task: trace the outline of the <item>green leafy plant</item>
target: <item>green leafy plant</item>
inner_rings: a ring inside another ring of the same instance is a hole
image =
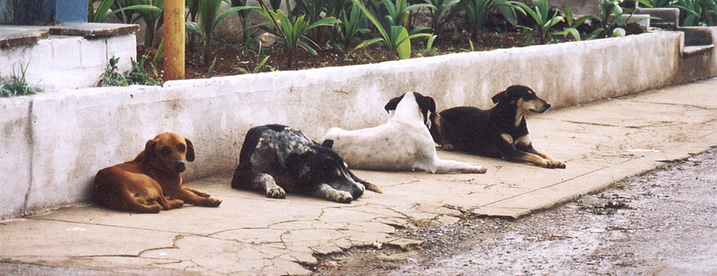
[[[560,22],[563,21],[563,17],[558,15],[557,11],[551,9],[549,6],[548,0],[533,0],[532,2],[534,7],[532,8],[522,2],[516,1],[510,1],[511,4],[518,6],[517,10],[530,16],[536,24],[532,27],[522,26],[531,31],[539,36],[541,44],[545,44],[553,27]]]
[[[600,26],[594,32],[596,37],[611,37],[624,36],[627,32],[625,29],[627,25],[632,24],[642,19],[642,18],[633,18],[634,10],[625,17],[626,14],[620,4],[623,0],[596,0],[600,8],[600,14],[598,18]],[[648,3],[647,0],[638,0],[639,3]]]
[[[293,60],[296,49],[300,47],[313,55],[317,54],[316,50],[308,44],[310,43],[317,47],[316,43],[306,36],[307,32],[312,29],[324,26],[333,26],[342,22],[338,19],[331,17],[323,18],[313,23],[311,23],[305,19],[305,15],[298,16],[295,20],[292,20],[280,10],[274,11],[269,10],[260,0],[259,2],[262,8],[261,12],[271,23],[274,29],[266,29],[272,34],[281,42],[285,45],[287,52],[287,67],[293,67]]]
[[[393,52],[398,54],[399,58],[404,59],[410,58],[411,50],[411,39],[419,37],[431,37],[433,34],[423,33],[419,33],[409,34],[408,30],[403,26],[408,18],[408,12],[412,9],[427,6],[425,5],[418,5],[406,6],[406,0],[396,0],[397,4],[393,5],[389,0],[381,0],[389,11],[389,15],[385,17],[389,25],[388,28],[381,24],[373,14],[362,4],[357,0],[353,0],[354,5],[359,8],[380,33],[381,37],[365,40],[355,47],[349,54],[350,55],[354,51],[376,43],[382,42],[389,49]]]
[[[337,24],[337,33],[336,37],[346,48],[357,38],[359,34],[363,34],[368,32],[367,23],[368,23],[367,19],[364,15],[361,10],[354,5],[350,5],[350,7],[348,10],[344,9],[341,10],[340,15],[343,24]]]
[[[267,23],[252,24],[251,20],[249,20],[249,13],[253,10],[259,10],[256,3],[251,4],[246,0],[230,0],[231,6],[234,7],[256,7],[258,8],[247,9],[236,11],[239,16],[241,25],[244,44],[242,48],[242,54],[247,54],[249,51],[251,46],[254,39],[253,33],[253,29],[259,26],[265,25]]]
[[[119,61],[119,57],[111,57],[104,73],[100,77],[99,86],[127,86],[128,82],[120,72],[117,65]]]
[[[132,67],[129,71],[125,72],[124,76],[126,81],[129,85],[162,85],[162,80],[156,77],[153,77],[152,75],[157,76],[157,71],[153,64],[150,61],[149,65],[153,74],[151,75],[145,70],[145,63],[146,59],[142,58],[138,60],[140,61],[131,60]]]
[[[511,24],[516,25],[517,23],[517,15],[515,11],[516,7],[507,0],[461,0],[456,4],[454,5],[448,16],[451,17],[455,16],[464,11],[468,25],[468,30],[471,34],[473,40],[477,42],[479,34],[485,32],[486,28],[485,26],[488,18],[497,11]]]
[[[162,83],[161,79],[151,76],[144,71],[144,65],[145,59],[141,59],[138,61],[131,60],[132,65],[131,69],[127,71],[123,74],[119,72],[118,65],[119,61],[119,57],[111,57],[104,73],[100,76],[100,80],[97,86],[115,86],[140,85],[161,85]],[[154,75],[157,75],[156,69],[151,65]]]
[[[228,9],[220,14],[220,9],[222,0],[198,0],[199,22],[186,22],[185,26],[187,31],[191,33],[200,36],[203,40],[202,47],[202,60],[205,65],[208,65],[210,61],[209,57],[212,40],[213,31],[220,22],[233,13],[245,10],[259,9],[258,7],[252,6],[239,6]]]
[[[263,68],[270,57],[269,54],[258,61],[255,67],[250,71],[242,67],[234,67],[233,69],[238,71],[244,74],[257,73]]]
[[[434,9],[430,9],[431,15],[431,27],[434,33],[439,34],[441,33],[443,24],[448,20],[449,20],[453,17],[448,17],[450,9],[460,0],[426,0],[427,3],[434,7]]]
[[[19,76],[13,69],[13,75],[7,80],[1,77],[0,78],[0,97],[7,97],[29,95],[42,91],[41,89],[29,85],[26,79],[27,66],[20,65],[20,72]]]
[[[162,8],[151,5],[143,4],[136,4],[124,5],[124,1],[116,2],[113,0],[89,0],[88,11],[88,22],[97,22],[95,23],[103,22],[110,18],[113,15],[120,15],[125,12],[138,11],[153,12],[157,12],[162,13]],[[94,8],[94,2],[100,2],[97,9]],[[110,11],[111,7],[113,9]]]
[[[571,10],[567,5],[562,5],[561,9],[564,15],[564,20],[567,26],[563,30],[553,33],[556,35],[562,35],[566,38],[570,34],[575,40],[580,41],[582,37],[581,33],[578,28],[580,26],[584,24],[588,20],[594,20],[598,18],[592,15],[585,15],[575,19]]]
[[[676,0],[675,3],[668,6],[680,9],[681,13],[681,26],[713,26],[717,25],[717,1],[713,0]]]

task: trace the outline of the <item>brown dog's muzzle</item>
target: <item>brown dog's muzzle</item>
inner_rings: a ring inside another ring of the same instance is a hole
[[[174,168],[175,172],[180,173],[184,172],[186,169],[186,163],[185,161],[181,159],[177,159],[174,164]]]

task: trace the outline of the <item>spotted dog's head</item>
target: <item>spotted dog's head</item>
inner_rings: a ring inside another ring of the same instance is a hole
[[[424,124],[430,129],[431,124],[431,120],[429,120],[429,112],[433,115],[436,111],[436,105],[434,99],[429,96],[424,96],[417,92],[409,92],[399,96],[391,99],[384,107],[387,112],[395,111],[399,103],[403,100],[406,95],[410,93],[413,95],[418,106],[419,114],[422,118]]]
[[[332,140],[327,140],[321,145],[315,144],[311,146],[311,150],[301,154],[295,154],[290,156],[286,163],[292,165],[287,165],[299,179],[298,181],[316,187],[321,184],[326,184],[337,190],[349,192],[354,200],[360,197],[364,191],[364,186],[359,183],[354,178],[343,159],[331,149],[333,142]]]
[[[506,90],[499,93],[492,97],[493,103],[499,104],[506,104],[514,107],[521,112],[529,111],[539,113],[543,113],[551,107],[550,103],[538,97],[532,89],[526,86],[520,85],[514,85],[507,88]]]
[[[176,133],[166,132],[158,135],[154,138],[146,142],[145,149],[143,153],[143,160],[153,167],[161,171],[173,174],[183,173],[186,169],[186,161],[194,161],[195,158],[193,145],[190,140]]]

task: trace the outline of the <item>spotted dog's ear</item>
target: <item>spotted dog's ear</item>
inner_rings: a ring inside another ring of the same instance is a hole
[[[405,94],[403,94],[403,95],[393,98],[385,105],[384,109],[385,109],[387,113],[391,111],[396,109],[398,104],[402,99]]]
[[[325,147],[329,149],[332,149],[334,141],[330,139],[326,139],[328,140],[323,141],[321,145],[321,146]]]
[[[506,96],[506,91],[503,91],[493,96],[492,99],[493,103],[496,104],[504,100]]]
[[[187,145],[187,153],[186,157],[187,161],[191,162],[195,160],[195,156],[193,144],[190,139],[185,138],[185,141]]]

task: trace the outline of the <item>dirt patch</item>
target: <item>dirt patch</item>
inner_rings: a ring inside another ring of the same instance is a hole
[[[397,249],[370,249],[353,250],[345,254],[327,257],[320,262],[316,275],[713,275],[717,274],[717,223],[714,218],[717,207],[717,150],[713,149],[683,161],[666,164],[653,171],[617,182],[611,187],[601,192],[579,198],[561,207],[531,215],[514,221],[495,218],[475,218],[463,220],[455,224],[400,231],[398,236],[425,241],[419,248],[409,251]]]

